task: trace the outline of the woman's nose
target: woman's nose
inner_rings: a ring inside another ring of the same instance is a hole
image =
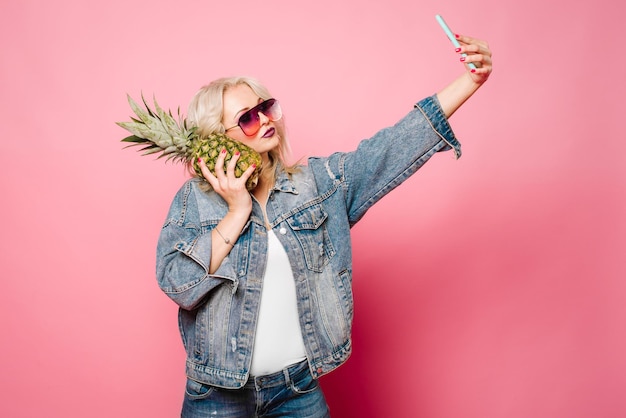
[[[263,112],[259,111],[258,113],[260,124],[263,125],[269,122],[270,120]]]

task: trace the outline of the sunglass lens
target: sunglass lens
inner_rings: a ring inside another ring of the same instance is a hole
[[[258,112],[259,111],[255,112],[255,107],[249,111],[243,114],[242,115],[239,120],[238,123],[244,133],[248,136],[250,136],[257,132],[260,127]]]
[[[265,114],[270,120],[275,121],[281,119],[282,115],[282,111],[280,105],[276,99],[270,99],[262,103],[262,105],[266,105],[260,111]]]

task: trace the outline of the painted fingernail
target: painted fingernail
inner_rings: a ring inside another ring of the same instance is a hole
[[[455,37],[458,38],[461,36],[459,34],[455,34]]]
[[[476,69],[471,69],[471,73],[475,73],[476,71]]]
[[[228,151],[224,148],[224,149],[221,150],[221,153],[224,154]]]
[[[455,52],[460,52],[461,50],[461,48],[457,48],[456,47]]]
[[[256,164],[252,164],[252,166],[255,170],[257,166]]]
[[[240,154],[240,153],[238,150],[236,153],[235,151],[235,156],[239,156]]]
[[[198,163],[201,163],[202,161],[201,157],[200,159],[199,157],[197,160]]]
[[[464,62],[466,59],[465,57],[460,57],[460,61]]]

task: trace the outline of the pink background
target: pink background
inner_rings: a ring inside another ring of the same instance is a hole
[[[0,9],[0,111],[1,275],[0,416],[11,417],[171,417],[179,415],[184,383],[184,355],[176,324],[176,306],[159,291],[154,277],[155,243],[172,196],[186,178],[182,167],[143,157],[118,142],[126,133],[113,123],[131,116],[124,94],[156,96],[163,107],[185,109],[192,95],[203,84],[221,75],[248,74],[260,78],[283,103],[295,157],[353,149],[359,140],[401,117],[418,99],[433,93],[462,71],[452,48],[433,18],[440,12],[455,30],[490,40],[496,65],[491,81],[450,121],[463,144],[464,156],[456,162],[450,154],[441,155],[373,209],[353,231],[355,252],[355,293],[354,354],[347,364],[322,380],[334,417],[572,417],[626,417],[626,270],[624,263],[626,236],[624,97],[623,16],[616,1],[564,2],[494,0],[431,2],[392,0],[381,2],[330,1],[140,1],[4,0]]]

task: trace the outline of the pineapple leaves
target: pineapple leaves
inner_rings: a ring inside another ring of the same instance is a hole
[[[171,111],[167,112],[159,106],[158,102],[153,98],[154,108],[150,106],[142,93],[141,98],[145,109],[140,106],[131,96],[127,94],[127,100],[134,114],[129,122],[117,122],[117,125],[133,134],[121,141],[128,142],[130,146],[142,144],[149,144],[144,148],[140,150],[147,154],[162,153],[158,158],[166,156],[170,159],[189,160],[191,141],[197,137],[194,129],[188,129],[186,119],[181,116],[179,108],[178,121],[173,117]]]
[[[139,143],[144,143],[149,141],[144,138],[141,138],[134,135],[132,135],[120,140],[123,142],[131,142],[136,144],[134,144],[128,145],[131,146],[136,145]]]

